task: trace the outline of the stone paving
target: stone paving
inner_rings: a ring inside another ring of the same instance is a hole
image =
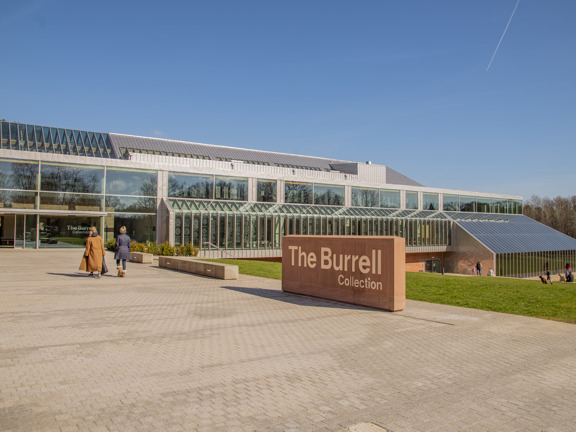
[[[576,431],[576,326],[558,322],[410,301],[405,311],[392,313],[283,293],[279,281],[243,276],[238,281],[223,281],[162,269],[155,264],[129,264],[127,278],[115,278],[115,272],[95,280],[77,270],[82,250],[31,251],[1,249],[0,254],[0,431],[336,431],[450,432],[455,431]],[[109,254],[108,267],[115,267]]]

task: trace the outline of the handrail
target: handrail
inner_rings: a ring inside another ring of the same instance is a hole
[[[221,252],[221,259],[225,258],[223,256],[224,252],[225,253],[229,254],[232,259],[235,259],[235,256],[231,254],[225,250],[214,244],[210,242],[203,242],[202,244],[211,246]]]

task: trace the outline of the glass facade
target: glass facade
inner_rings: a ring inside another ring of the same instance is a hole
[[[285,184],[285,203],[308,204],[313,204],[313,183],[307,183],[286,181]]]
[[[435,193],[423,193],[423,209],[426,210],[439,210],[439,194]]]
[[[401,208],[401,195],[399,190],[380,190],[380,208],[386,208],[397,209]]]
[[[130,169],[108,168],[106,174],[106,194],[117,195],[124,195],[143,196],[156,197],[157,193],[157,172],[155,171]]]
[[[277,180],[263,180],[257,179],[257,196],[256,198],[258,202],[277,202]]]
[[[495,271],[497,276],[501,276],[523,278],[536,277],[545,274],[546,263],[552,275],[564,274],[566,263],[576,263],[576,250],[567,250],[565,251],[548,251],[536,252],[514,253],[496,254],[495,259],[496,267]]]
[[[325,185],[315,184],[314,187],[314,204],[319,205],[330,205],[343,206],[345,202],[345,191],[344,186]]]
[[[249,178],[190,173],[166,172],[168,201],[174,215],[174,243],[179,244],[191,243],[200,249],[260,250],[281,249],[282,236],[289,234],[336,235],[393,235],[405,237],[407,247],[447,247],[451,245],[452,221],[438,212],[441,201],[444,210],[496,212],[521,212],[521,201],[483,198],[422,192],[422,210],[418,210],[418,191],[406,191],[406,205],[402,208],[400,190],[349,187],[352,207],[346,207],[346,186],[306,182],[254,179],[254,202],[249,202]],[[4,159],[0,159],[0,217],[15,221],[5,229],[9,232],[8,244],[25,247],[55,248],[60,247],[82,247],[87,229],[94,225],[103,231],[105,241],[113,238],[121,226],[126,226],[132,238],[138,242],[155,241],[158,219],[158,206],[162,197],[159,187],[159,171],[42,161]],[[2,209],[27,211],[31,214],[2,215]],[[278,203],[278,184],[284,187],[284,203]]]
[[[419,207],[418,196],[418,192],[410,191],[406,191],[406,209],[418,209]]]
[[[0,145],[1,149],[31,151],[35,152],[93,157],[106,158],[116,157],[109,139],[108,134],[102,133],[30,125],[0,121],[1,136]]]
[[[74,193],[103,193],[104,167],[100,167],[77,165],[48,163],[43,162],[41,166],[41,175],[40,190],[45,191],[56,191]]]
[[[98,217],[86,216],[47,215],[46,215],[40,215],[38,225],[38,243],[40,248],[68,248],[72,247],[85,248],[85,240],[91,226],[96,226],[99,230],[100,222]],[[32,235],[32,241],[36,240],[34,231]],[[35,228],[30,228],[33,232]]]
[[[103,195],[74,194],[45,192],[40,192],[39,207],[42,210],[54,210],[77,211],[90,211],[97,212],[102,211],[102,203]]]
[[[150,241],[155,241],[156,237],[156,214],[143,214],[116,213],[105,216],[105,231],[104,240],[107,241],[117,236],[121,227],[126,226],[126,233],[130,236],[132,241],[143,243]]]
[[[0,159],[0,189],[37,190],[38,162],[20,162],[12,160]]]
[[[175,173],[169,173],[168,182],[168,196],[173,197],[207,199],[212,199],[213,195],[214,181],[213,176],[208,176],[191,174]]]
[[[215,176],[215,199],[245,201],[248,199],[248,182],[247,178],[237,178],[233,177]]]
[[[176,200],[171,199],[170,204],[175,213],[175,222],[176,244],[184,244],[190,242],[195,246],[204,249],[282,249],[282,236],[290,234],[323,235],[392,235],[405,237],[408,247],[445,246],[451,245],[451,221],[442,217],[433,218],[433,211],[422,215],[428,219],[389,218],[385,210],[374,209],[372,213],[358,212],[342,212],[342,207],[336,206],[292,205],[288,204],[276,205],[252,204],[248,208],[233,204],[223,205],[214,201]]]
[[[379,197],[379,193],[378,189],[366,188],[357,188],[353,187],[351,190],[351,194],[352,206],[365,207],[379,207],[380,202]]]

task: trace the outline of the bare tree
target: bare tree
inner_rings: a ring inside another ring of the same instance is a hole
[[[563,233],[572,237],[576,238],[576,196],[569,197],[543,198],[537,196],[533,196],[524,204],[524,214],[531,218]]]

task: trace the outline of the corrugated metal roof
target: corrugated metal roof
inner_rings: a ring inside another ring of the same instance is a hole
[[[389,184],[403,185],[414,186],[423,186],[423,185],[388,167],[386,167],[386,183]]]
[[[556,251],[576,250],[576,240],[547,226],[521,215],[507,215],[506,219],[498,215],[486,215],[487,216],[497,216],[490,221],[487,217],[483,220],[456,220],[455,223],[479,241],[494,253],[510,253]]]
[[[340,171],[339,167],[351,167],[357,165],[357,162],[339,160],[316,157],[264,151],[189,142],[116,134],[110,133],[109,137],[113,148],[117,155],[123,155],[121,148],[144,151],[190,155],[213,160],[235,161],[234,160],[266,165],[299,168],[326,171]],[[386,183],[391,184],[413,186],[422,186],[421,184],[391,169],[386,166]],[[349,172],[343,168],[341,172]]]
[[[284,166],[305,167],[314,168],[325,171],[331,171],[330,163],[344,163],[347,161],[340,161],[315,157],[288,154],[238,148],[214,145],[150,138],[115,134],[109,134],[110,138],[113,145],[119,154],[121,154],[120,148],[146,150],[203,156],[213,160],[235,160],[251,162],[260,162],[276,166]]]

